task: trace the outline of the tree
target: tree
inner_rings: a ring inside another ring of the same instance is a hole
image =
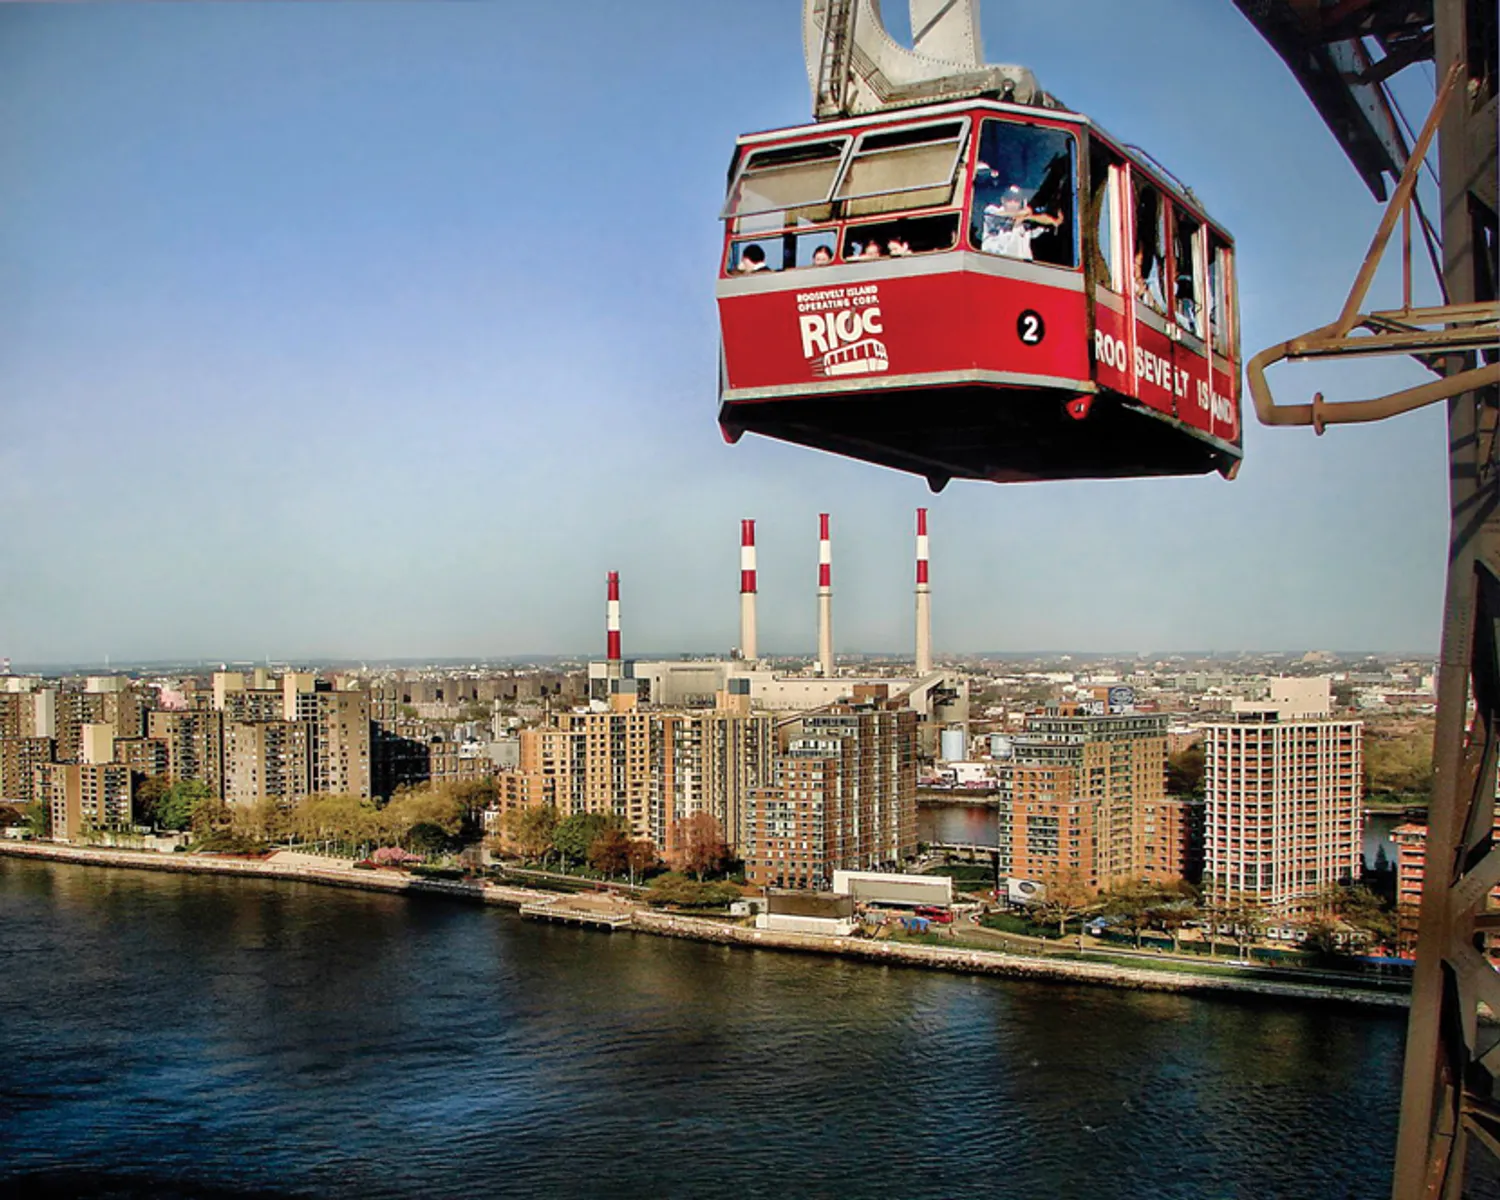
[[[1402,797],[1429,796],[1432,787],[1433,771],[1432,759],[1433,721],[1426,719],[1381,726],[1367,726],[1364,741],[1364,762],[1365,790],[1367,795],[1392,795]]]
[[[1200,799],[1203,794],[1203,782],[1205,766],[1205,752],[1202,743],[1194,743],[1168,758],[1166,770],[1166,790],[1170,795]]]
[[[586,861],[590,849],[597,838],[607,830],[619,827],[619,819],[612,814],[592,813],[581,813],[568,817],[559,823],[553,836],[553,844],[565,862],[579,864]]]
[[[27,823],[24,807],[18,804],[10,803],[0,803],[0,827],[22,826]]]
[[[181,831],[190,828],[195,812],[199,807],[213,798],[208,785],[199,779],[177,780],[170,784],[155,807],[156,822],[162,829]]]
[[[630,840],[627,855],[627,865],[630,875],[630,881],[633,887],[637,878],[656,865],[657,859],[656,847],[651,841],[643,839]]]
[[[25,812],[26,822],[32,838],[46,838],[50,831],[50,814],[46,805],[39,801],[33,801],[26,806]]]
[[[1239,958],[1247,958],[1251,943],[1262,934],[1269,920],[1269,915],[1264,908],[1246,896],[1235,894],[1229,897],[1221,912],[1226,925],[1235,938]]]
[[[1318,908],[1324,918],[1332,918],[1367,934],[1374,941],[1386,947],[1394,946],[1397,936],[1397,914],[1391,909],[1371,890],[1361,885],[1337,884],[1323,889],[1318,896]]]
[[[588,860],[591,866],[606,876],[614,876],[625,872],[629,865],[629,855],[631,840],[625,832],[617,827],[602,831],[595,839],[588,850]]]
[[[741,897],[742,893],[734,884],[723,881],[706,882],[693,880],[678,872],[667,872],[655,878],[646,894],[647,903],[658,905],[673,905],[687,907],[717,907],[726,905]]]
[[[729,855],[719,822],[711,813],[700,811],[675,822],[672,831],[674,848],[670,855],[674,869],[693,873],[700,882],[704,875],[721,871]]]
[[[216,797],[208,797],[193,805],[189,821],[189,825],[196,839],[201,840],[219,831],[227,830],[232,820],[231,810],[225,802]]]
[[[1031,906],[1039,921],[1058,923],[1058,937],[1065,936],[1067,922],[1093,908],[1096,903],[1095,895],[1076,870],[1060,872],[1054,879],[1047,882],[1042,899]]]
[[[134,787],[133,800],[135,820],[140,824],[156,828],[160,823],[159,808],[172,786],[172,781],[164,776],[154,775],[145,777]]]
[[[448,832],[438,825],[430,822],[420,822],[409,829],[405,838],[408,848],[414,852],[429,856],[441,854],[449,848],[452,840]]]
[[[540,859],[544,861],[554,847],[554,835],[558,825],[557,810],[549,805],[534,805],[507,811],[502,818],[502,829],[523,859],[529,861]]]

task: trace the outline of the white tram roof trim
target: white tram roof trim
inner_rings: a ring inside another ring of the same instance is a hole
[[[873,125],[916,123],[944,116],[984,111],[1076,125],[1094,130],[1108,140],[1112,149],[1151,175],[1154,183],[1164,188],[1193,213],[1214,227],[1216,232],[1233,244],[1223,223],[1214,218],[1195,195],[1190,195],[1165,166],[1136,150],[1085,114],[1063,109],[1046,109],[980,98],[952,101],[929,107],[910,107],[877,114],[748,133],[737,138],[737,148],[819,133],[838,134],[866,129]]]

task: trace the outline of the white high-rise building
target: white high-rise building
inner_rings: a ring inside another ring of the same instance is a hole
[[[1204,728],[1205,768],[1205,893],[1219,900],[1239,899],[1284,913],[1305,909],[1323,887],[1360,877],[1362,837],[1362,722],[1306,714],[1317,707],[1306,695],[1286,697],[1286,709],[1271,701]]]

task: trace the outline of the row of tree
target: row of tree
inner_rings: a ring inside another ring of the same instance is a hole
[[[384,845],[402,846],[422,854],[435,854],[482,837],[482,813],[495,801],[494,780],[461,781],[400,790],[385,804],[349,795],[312,795],[289,804],[269,796],[249,805],[229,805],[212,795],[206,785],[196,780],[171,781],[148,778],[136,792],[136,822],[157,829],[191,831],[198,840],[233,838],[248,843],[330,843],[353,852]]]
[[[1101,894],[1092,893],[1080,879],[1063,878],[1049,886],[1043,898],[1031,907],[1037,921],[1057,925],[1059,938],[1065,934],[1068,923],[1086,917],[1108,918],[1112,928],[1133,937],[1138,948],[1145,933],[1157,932],[1171,939],[1174,950],[1179,948],[1182,930],[1189,924],[1202,924],[1212,953],[1221,940],[1235,946],[1242,956],[1276,919],[1272,913],[1243,895],[1220,896],[1209,879],[1201,890],[1183,881],[1160,883],[1138,880]],[[1376,945],[1391,947],[1398,943],[1398,914],[1367,888],[1352,884],[1338,884],[1323,889],[1313,901],[1304,925],[1307,935],[1305,948],[1329,955],[1346,951],[1346,930],[1363,932]]]
[[[590,866],[607,876],[626,876],[632,884],[658,866],[661,857],[655,843],[634,837],[622,816],[606,813],[580,813],[561,818],[554,807],[543,805],[507,810],[501,822],[501,835],[495,848],[546,867],[554,858],[561,866]],[[699,812],[673,823],[666,860],[675,871],[690,873],[700,882],[707,876],[724,873],[732,863],[719,822],[711,814]]]

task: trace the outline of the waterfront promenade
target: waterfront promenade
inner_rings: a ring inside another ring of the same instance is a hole
[[[873,963],[1149,992],[1258,996],[1264,999],[1398,1009],[1408,1006],[1407,995],[1334,985],[1200,974],[1107,963],[1036,957],[1007,951],[761,930],[728,920],[656,910],[628,900],[613,899],[612,909],[631,918],[606,922],[579,920],[574,923],[757,949],[834,956]],[[0,844],[0,855],[81,865],[179,873],[255,876],[367,891],[440,896],[531,911],[568,902],[565,895],[478,881],[425,879],[394,870],[357,870],[350,861],[282,851],[263,859],[161,853],[16,842]],[[547,919],[560,919],[564,914],[554,909]]]

